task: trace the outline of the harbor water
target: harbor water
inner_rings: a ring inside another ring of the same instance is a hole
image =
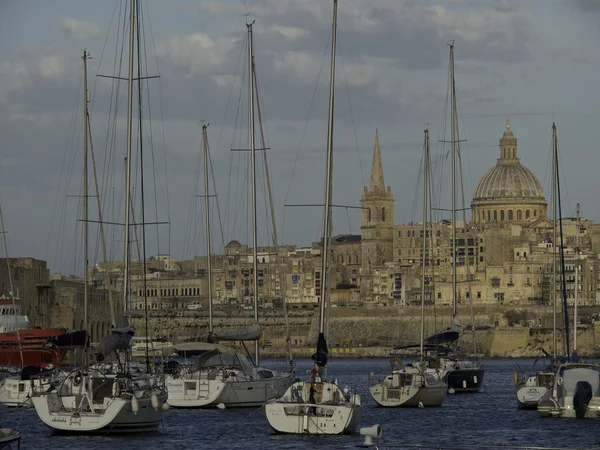
[[[599,420],[541,419],[536,411],[517,410],[513,374],[517,367],[531,368],[534,360],[485,360],[485,376],[484,391],[472,394],[449,394],[443,406],[438,408],[387,409],[376,407],[368,392],[369,372],[383,376],[389,369],[389,360],[383,359],[332,359],[329,364],[329,379],[337,378],[340,386],[351,385],[363,396],[363,412],[361,427],[380,424],[383,430],[382,438],[375,442],[381,445],[444,445],[458,447],[480,445],[559,447],[578,448],[600,446]],[[359,434],[321,437],[274,434],[267,423],[263,408],[220,410],[188,410],[172,409],[164,415],[163,425],[158,431],[139,435],[83,436],[71,436],[57,435],[42,424],[34,410],[11,410],[1,406],[2,427],[18,427],[22,434],[21,448],[41,450],[52,449],[169,449],[335,449],[354,448],[363,442]],[[312,367],[309,359],[297,360],[298,378],[307,377],[306,371]]]

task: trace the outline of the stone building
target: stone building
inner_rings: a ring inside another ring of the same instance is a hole
[[[34,258],[10,258],[10,267],[15,297],[20,297],[21,301],[21,314],[28,315],[31,326],[47,327],[51,326],[50,311],[51,286],[49,282],[49,274],[46,261],[39,260]],[[10,284],[7,260],[5,258],[0,261],[0,291],[7,292],[10,290]]]
[[[453,253],[452,223],[445,220],[431,224],[424,232],[422,223],[394,224],[394,197],[389,186],[385,186],[379,138],[376,131],[370,180],[361,197],[361,235],[334,235],[331,247],[332,303],[348,306],[399,306],[420,304],[422,267],[426,269],[425,302],[448,306],[452,300],[452,266],[456,263],[456,298],[459,305],[466,305],[471,299],[474,305],[549,305],[555,292],[562,296],[562,273],[558,275],[556,285],[552,286],[553,254],[563,248],[565,256],[565,283],[568,302],[573,303],[576,282],[581,302],[590,305],[600,301],[600,226],[588,220],[563,219],[562,238],[555,244],[552,223],[547,216],[547,203],[540,183],[533,173],[523,165],[517,155],[517,141],[508,120],[499,144],[500,155],[495,165],[480,178],[473,196],[471,222],[456,221],[456,253]],[[254,286],[252,249],[235,240],[226,245],[224,254],[212,256],[212,292],[214,303],[251,308],[255,288],[262,307],[278,307],[284,298],[293,307],[314,307],[318,303],[322,288],[321,242],[314,242],[311,247],[299,248],[292,246],[258,248],[258,286]],[[140,261],[133,264],[134,270],[132,303],[142,309],[145,296],[151,309],[196,309],[207,303],[207,257],[198,257],[191,261],[174,261],[167,255],[160,255],[147,261],[145,276]],[[578,281],[575,280],[575,253],[578,222],[580,231]],[[111,281],[121,266],[109,264],[96,269],[96,277],[104,270],[109,271]]]

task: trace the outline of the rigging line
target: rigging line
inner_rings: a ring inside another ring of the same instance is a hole
[[[59,232],[59,239],[57,239],[57,246],[60,245],[58,267],[62,268],[66,267],[66,260],[70,251],[76,243],[76,239],[68,241],[71,245],[67,247],[67,252],[64,254],[64,240],[66,237],[62,231],[67,229],[66,223],[67,219],[67,199],[73,176],[75,164],[77,160],[77,156],[76,151],[79,146],[79,141],[81,137],[81,131],[80,129],[76,136],[76,141],[71,148],[71,152],[69,160],[70,163],[67,170],[65,184],[64,198],[62,211],[61,224]],[[76,269],[76,265],[74,261],[73,273],[78,273]],[[79,100],[80,93],[77,93],[77,99]],[[81,202],[78,203],[79,208],[81,207]],[[81,209],[77,209],[78,214],[81,210]],[[74,132],[73,138],[75,138],[75,134]],[[77,231],[77,223],[75,228]],[[81,196],[81,190],[79,192]]]
[[[150,80],[146,77],[145,80],[147,97],[148,132],[149,136],[152,176],[152,186],[153,194],[155,219],[157,223],[155,226],[156,228],[156,252],[160,255],[160,231],[158,221],[158,199],[157,184],[160,184],[160,178],[157,178],[157,170],[154,145],[154,139],[152,119],[152,104],[150,96]],[[143,41],[143,59],[146,75],[149,73],[148,66],[148,57],[146,43],[145,19],[144,15],[147,9],[140,5],[141,34]],[[159,187],[162,194],[162,186]],[[141,80],[141,76],[137,78]],[[143,81],[139,81],[140,85]]]
[[[225,122],[229,108],[235,84],[235,77],[233,77],[231,81],[227,100],[221,123],[219,134],[217,140],[216,147],[218,150],[224,130]],[[229,202],[231,182],[233,155],[228,151],[227,153],[229,157],[228,189],[225,200],[225,213],[224,215],[225,229],[227,229],[228,221]],[[239,66],[246,49],[245,40],[243,39],[236,65],[235,74],[239,73]],[[224,241],[223,230],[223,222],[220,222],[222,237]],[[244,39],[246,38],[246,32],[244,35]],[[245,63],[246,58],[243,59]],[[215,181],[213,177],[213,184]]]
[[[413,202],[411,210],[410,223],[418,223],[418,220],[416,220],[417,209],[417,205],[419,198],[419,194],[421,182],[421,177],[424,176],[425,167],[424,162],[424,151],[421,154],[420,164],[418,172],[418,175],[416,187],[414,191],[414,195]]]
[[[355,142],[360,173],[363,186],[367,185],[366,184],[364,176],[362,161],[360,155],[360,153],[357,135],[350,94],[347,77],[346,73],[345,66],[341,44],[341,35],[338,30],[337,46],[339,49],[341,62],[344,75],[345,86],[348,99],[349,103],[349,110],[351,118],[352,125]]]
[[[210,152],[210,145],[207,141],[207,148],[209,164],[212,185],[214,194],[216,198],[215,204],[216,202],[217,215],[219,224],[221,239],[223,250],[225,249],[225,238],[222,219],[221,212],[217,195],[217,189],[215,179],[213,164],[212,160],[212,156]]]
[[[167,220],[171,224],[171,215],[169,199],[169,185],[168,181],[167,158],[166,135],[164,118],[163,97],[161,78],[158,78],[159,90],[159,105],[161,120],[161,130],[163,150],[163,154],[165,173],[165,190],[164,194],[166,206]],[[153,49],[155,57],[155,61],[157,68],[157,72],[160,73],[160,68],[156,48],[149,8],[147,12],[148,18],[148,22]],[[169,224],[168,243],[168,253],[171,254],[171,227]]]
[[[309,120],[313,105],[323,68],[327,51],[329,47],[329,41],[332,39],[328,39],[327,44],[324,50],[318,74],[315,83],[309,107],[301,137],[298,149],[295,156],[292,172],[284,200],[284,204],[288,204],[288,199],[298,160],[301,149],[302,149],[303,143],[307,129]],[[285,242],[285,209],[284,207],[282,230],[283,242]],[[331,31],[328,36],[331,37]]]
[[[63,158],[61,166],[61,170],[58,182],[54,204],[50,221],[50,225],[46,242],[46,246],[44,254],[44,259],[47,259],[53,229],[51,228],[54,223],[57,208],[58,200],[60,196],[64,170],[66,165],[68,149],[69,149],[70,142],[75,131],[75,123],[77,115],[79,100],[79,94],[82,78],[80,78],[76,91],[75,102],[72,109],[73,113],[71,119],[68,129],[69,131],[67,140],[63,154]],[[56,259],[56,251],[54,256]]]
[[[140,178],[141,221],[142,247],[142,274],[143,280],[145,320],[145,332],[146,336],[145,355],[146,369],[147,373],[151,373],[149,355],[149,333],[148,300],[147,270],[146,249],[146,229],[145,200],[143,144],[143,106],[142,83],[138,82],[138,111],[139,117],[138,121],[139,141],[139,156]],[[140,2],[136,2],[136,22],[137,70],[138,78],[142,77],[142,56],[140,52],[140,44],[141,30],[140,32],[141,9]]]
[[[116,1],[115,4],[108,27],[107,33],[103,44],[98,63],[97,68],[96,75],[94,78],[93,92],[96,92],[96,88],[97,84],[100,67],[103,59],[104,53],[108,43],[108,39],[111,33],[112,26],[115,16],[117,10],[117,6],[121,4],[121,1]],[[90,106],[88,109],[88,113],[90,116],[93,115],[94,104],[93,99]]]

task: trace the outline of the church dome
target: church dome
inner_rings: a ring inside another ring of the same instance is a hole
[[[500,154],[497,164],[486,172],[480,179],[474,192],[472,206],[473,218],[474,222],[483,222],[524,221],[535,220],[546,216],[546,209],[547,205],[541,184],[535,175],[521,163],[517,155],[517,140],[510,128],[510,121],[507,117],[506,128],[502,137],[499,142]]]
[[[486,172],[480,180],[475,190],[473,200],[478,201],[485,200],[516,199],[520,201],[526,199],[544,200],[544,194],[540,183],[536,177],[529,169],[522,165],[518,159],[513,161],[505,161],[500,159],[497,164]]]

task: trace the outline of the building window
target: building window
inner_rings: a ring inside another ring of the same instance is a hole
[[[528,219],[530,218],[530,210],[526,210],[525,214],[525,218]]]
[[[514,211],[510,210],[508,212],[508,220],[511,221],[513,220],[513,212]]]
[[[535,218],[537,215],[537,210],[534,210],[534,214],[533,214]]]
[[[437,294],[437,298],[440,299],[442,299],[440,298],[442,297],[441,292],[438,292]]]
[[[487,220],[488,222],[491,221],[491,214],[489,210],[487,212]]]
[[[386,219],[385,213],[386,215],[385,207],[383,207],[381,211],[381,219],[384,223]]]
[[[477,298],[480,299],[481,299],[481,291],[478,291],[477,294]]]
[[[497,219],[497,212],[495,209],[493,212],[493,218],[495,219],[493,219],[496,223]]]
[[[522,220],[522,212],[523,211],[519,210],[517,212],[517,220],[520,221]]]
[[[505,220],[505,217],[504,210],[501,210],[500,213],[500,220],[501,222]]]
[[[367,221],[370,222],[371,220],[371,208],[368,208],[367,211]]]

